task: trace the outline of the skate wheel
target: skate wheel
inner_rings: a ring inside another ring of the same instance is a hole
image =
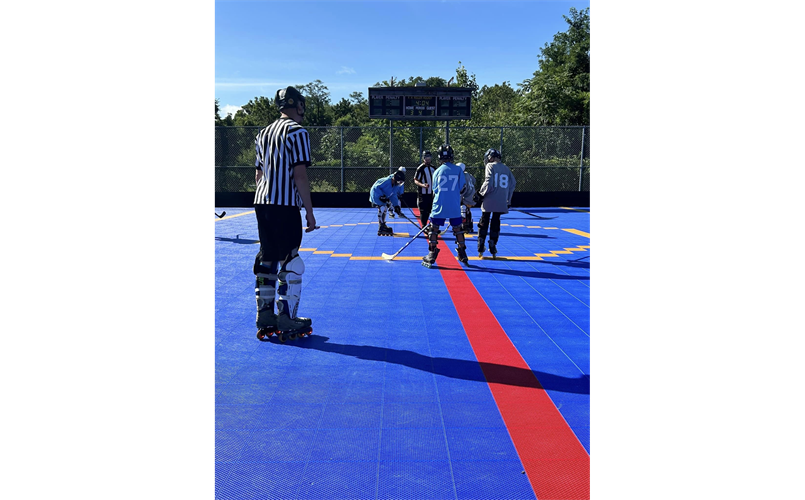
[[[269,328],[264,328],[266,329],[262,329],[258,330],[257,335],[256,334],[258,340],[263,341],[268,341],[269,337],[274,334],[274,330]]]

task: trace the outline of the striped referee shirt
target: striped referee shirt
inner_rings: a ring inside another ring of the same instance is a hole
[[[255,168],[262,170],[263,175],[257,187],[253,204],[269,204],[302,207],[302,200],[293,179],[293,170],[295,166],[303,164],[305,168],[311,165],[310,141],[307,130],[290,118],[282,117],[259,132],[255,140],[256,157]]]
[[[430,185],[428,188],[423,188],[417,185],[417,195],[428,194],[433,194],[432,186],[433,186],[432,178],[435,168],[432,164],[428,165],[423,162],[416,169],[414,178],[421,183]]]

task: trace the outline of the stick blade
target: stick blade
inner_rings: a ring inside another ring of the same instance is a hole
[[[396,254],[392,254],[382,253],[382,258],[388,261],[392,260],[395,256],[396,258]]]

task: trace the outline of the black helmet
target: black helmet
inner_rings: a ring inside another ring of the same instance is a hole
[[[406,169],[402,166],[393,174],[393,178],[396,183],[404,183],[405,179],[405,175]]]
[[[423,160],[426,157],[432,157],[431,151],[425,150],[422,155]]]
[[[492,158],[497,157],[495,158],[501,159],[502,157],[501,153],[497,150],[493,148],[489,148],[486,152],[484,156],[484,163],[488,162],[490,158]]]
[[[275,104],[280,111],[288,107],[295,107],[300,102],[305,103],[305,97],[295,88],[291,86],[278,90],[275,97]]]
[[[440,161],[449,161],[453,159],[453,151],[452,147],[448,144],[444,144],[438,148],[438,156]]]

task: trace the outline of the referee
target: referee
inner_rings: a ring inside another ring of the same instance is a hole
[[[254,203],[260,242],[260,249],[255,258],[254,271],[256,278],[257,328],[293,332],[308,330],[312,323],[311,319],[297,317],[304,263],[298,253],[302,238],[301,206],[306,210],[306,232],[316,229],[316,220],[313,213],[307,170],[311,163],[309,134],[302,124],[305,112],[305,98],[293,86],[276,91],[275,104],[281,112],[281,117],[259,132],[255,140],[256,158],[255,180],[257,185]],[[273,312],[276,294],[277,313]]]
[[[432,157],[431,153],[427,150],[423,152],[423,162],[417,167],[414,177],[414,183],[418,186],[417,193],[417,203],[420,213],[420,217],[421,227],[425,227],[428,222],[432,208],[433,200],[432,178],[435,168],[431,165]]]

